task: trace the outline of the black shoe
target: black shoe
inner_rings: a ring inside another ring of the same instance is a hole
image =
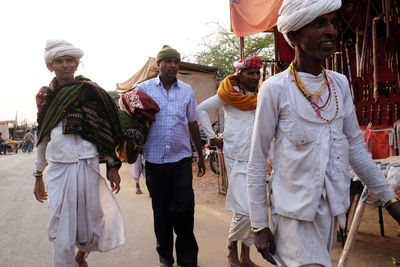
[[[172,265],[163,263],[160,263],[159,267],[172,267]]]

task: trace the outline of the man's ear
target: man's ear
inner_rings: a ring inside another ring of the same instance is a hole
[[[287,33],[287,36],[291,43],[292,47],[295,47],[298,42],[296,33],[293,31],[291,31]]]
[[[51,63],[47,63],[46,65],[49,71],[51,72],[55,71],[54,70]]]
[[[78,62],[75,63],[77,63],[75,69],[76,72],[79,66],[79,62],[80,64],[79,60]]]

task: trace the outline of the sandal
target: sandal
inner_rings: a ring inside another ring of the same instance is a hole
[[[88,257],[89,253],[90,252],[85,252],[78,250],[77,250],[75,254],[75,260],[79,265],[79,267],[88,267],[88,262],[87,264],[86,258]]]

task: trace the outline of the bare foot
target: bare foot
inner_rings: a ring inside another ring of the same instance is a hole
[[[240,262],[241,265],[239,266],[244,267],[263,267],[261,266],[256,264],[249,259],[243,260],[245,259],[241,259]]]
[[[75,261],[79,264],[79,267],[88,267],[88,263],[87,263],[86,259],[89,253],[90,252],[84,252],[80,250],[76,253],[75,257]]]

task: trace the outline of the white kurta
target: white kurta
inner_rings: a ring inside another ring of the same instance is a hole
[[[38,156],[36,161],[37,171],[42,171],[49,161],[50,162],[47,172],[50,218],[48,229],[49,240],[54,242],[53,259],[53,266],[76,266],[74,257],[75,251],[75,246],[84,251],[106,251],[119,246],[125,243],[125,230],[121,211],[112,193],[108,188],[105,180],[100,173],[96,146],[76,135],[62,135],[62,126],[60,122],[52,131],[50,138],[46,138],[39,145],[37,149]]]
[[[217,94],[198,105],[197,111],[199,120],[208,138],[212,138],[217,137],[212,129],[209,117],[208,112],[222,107],[224,110],[224,119],[225,123],[224,128],[223,148],[229,183],[226,201],[226,209],[230,211],[244,215],[249,215],[246,181],[247,169],[247,163],[249,158],[251,135],[254,122],[255,110],[243,111],[236,108],[223,102]]]
[[[254,228],[268,227],[266,191],[265,179],[271,141],[275,137],[275,144],[272,151],[271,160],[274,170],[270,182],[270,203],[272,212],[271,216],[277,215],[292,220],[297,227],[301,227],[301,237],[294,242],[284,236],[291,236],[290,227],[283,227],[284,233],[280,232],[276,237],[277,246],[287,247],[283,250],[295,251],[308,250],[310,254],[320,253],[311,246],[321,239],[318,233],[325,232],[322,224],[317,224],[321,203],[325,206],[323,214],[329,220],[336,218],[343,228],[345,221],[345,213],[349,206],[350,187],[349,164],[372,191],[384,201],[395,197],[395,193],[366,151],[361,130],[358,124],[347,78],[338,73],[329,70],[327,74],[332,96],[330,101],[321,113],[326,119],[332,119],[337,111],[336,119],[331,122],[327,122],[318,117],[315,111],[297,87],[288,69],[265,81],[259,91],[247,177],[251,223]],[[307,90],[317,91],[323,83],[324,79],[323,73],[317,76],[306,73],[298,73]],[[306,253],[299,253],[299,258],[289,265],[313,264],[312,258],[307,258]],[[329,250],[331,246],[325,243],[325,262],[329,262]],[[329,95],[329,90],[325,90],[320,103],[324,103]],[[313,231],[305,225],[318,225],[318,231]],[[323,239],[327,242],[336,237]]]

